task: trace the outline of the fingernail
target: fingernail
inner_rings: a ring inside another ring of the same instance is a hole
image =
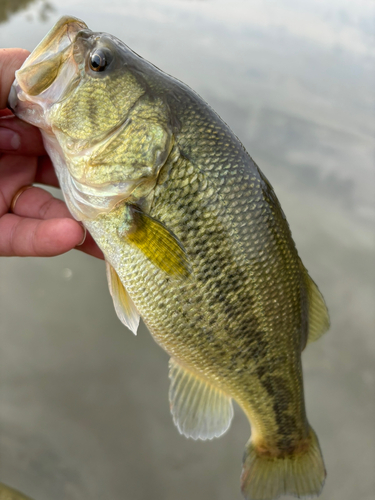
[[[77,246],[79,247],[79,246],[83,245],[84,241],[85,242],[87,234],[87,230],[86,230],[85,226],[82,225],[82,226],[84,233],[83,237],[81,241]]]
[[[21,141],[20,138],[19,134],[9,129],[3,128],[1,126],[0,131],[0,150],[3,151],[14,151],[19,149]]]

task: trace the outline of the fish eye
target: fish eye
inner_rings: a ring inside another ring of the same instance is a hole
[[[110,64],[112,58],[109,52],[100,49],[96,49],[95,51],[90,54],[89,61],[90,66],[93,71],[100,72],[104,71],[106,67]]]

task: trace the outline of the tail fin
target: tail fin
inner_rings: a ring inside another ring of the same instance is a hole
[[[326,475],[326,473],[318,440],[312,428],[310,426],[310,435],[311,439],[310,444],[307,450],[301,453],[280,458],[259,455],[256,449],[250,439],[246,447],[241,478],[241,486],[244,497],[248,500],[272,500],[276,499],[281,495],[292,495],[299,498],[319,495],[323,487]]]

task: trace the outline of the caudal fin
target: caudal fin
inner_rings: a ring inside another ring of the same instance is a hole
[[[241,486],[244,497],[248,500],[273,500],[282,495],[291,495],[301,498],[315,496],[319,495],[323,487],[326,475],[326,473],[318,440],[312,428],[310,428],[310,444],[306,451],[295,455],[277,458],[258,454],[256,449],[250,439],[246,447],[241,478]]]

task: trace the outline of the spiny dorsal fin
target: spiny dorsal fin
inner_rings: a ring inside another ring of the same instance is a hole
[[[106,261],[106,271],[108,284],[110,293],[113,299],[115,310],[120,321],[136,335],[140,320],[140,316],[133,302],[114,268]]]
[[[307,344],[317,340],[329,329],[330,324],[329,315],[324,299],[317,286],[308,274],[305,269],[305,278],[308,294],[309,327],[308,332]]]
[[[233,409],[231,399],[226,394],[198,376],[183,367],[171,357],[169,376],[171,380],[169,395],[170,407],[174,422],[181,434],[191,438],[205,440],[220,436],[228,430],[233,416]]]
[[[167,273],[171,277],[183,279],[189,277],[191,273],[191,269],[188,257],[182,244],[175,235],[160,222],[150,216],[134,205],[128,205],[129,208],[131,221],[129,230],[122,234],[128,242],[134,245],[143,252],[146,257],[156,266]]]

